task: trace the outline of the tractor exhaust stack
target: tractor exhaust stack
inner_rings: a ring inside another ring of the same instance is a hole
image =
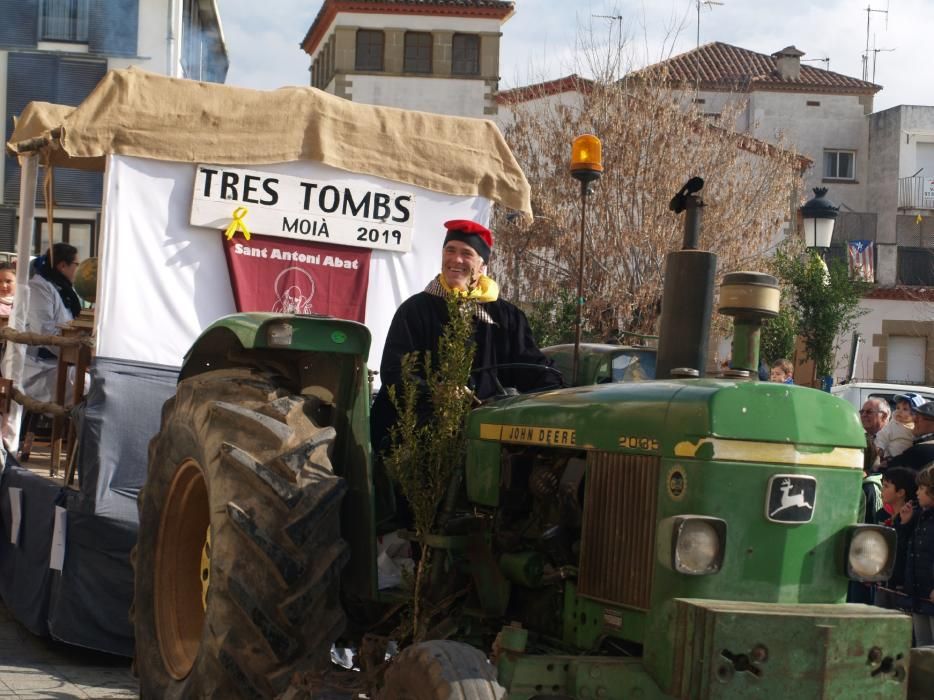
[[[697,376],[703,376],[706,370],[709,334],[717,259],[716,255],[707,251],[698,250],[704,202],[699,193],[705,183],[701,177],[692,177],[670,202],[669,208],[676,213],[685,212],[683,249],[669,253],[666,259],[665,280],[662,303],[656,366],[656,379],[668,379],[676,369],[679,376],[686,376],[681,370],[692,369],[697,371]]]

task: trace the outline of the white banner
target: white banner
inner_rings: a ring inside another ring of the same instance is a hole
[[[223,230],[195,227],[189,221],[196,166],[124,156],[109,156],[105,175],[98,290],[96,310],[97,356],[178,367],[191,344],[208,325],[220,317],[236,311],[225,255]],[[304,161],[252,167],[254,172],[302,181],[345,185],[355,192],[399,192],[412,195],[412,220],[419,223],[412,229],[411,250],[403,254],[386,250],[372,250],[364,321],[373,336],[368,366],[378,370],[386,333],[396,309],[403,300],[420,291],[440,272],[442,245],[446,231],[442,223],[450,219],[469,219],[488,225],[491,213],[491,201],[480,197],[452,196]],[[253,247],[237,233],[237,242]]]
[[[405,252],[411,251],[415,197],[413,193],[386,189],[377,185],[332,178],[316,179],[218,165],[198,165],[195,178],[190,219],[192,225],[224,230],[232,223],[241,222],[251,232],[272,236],[357,247]]]

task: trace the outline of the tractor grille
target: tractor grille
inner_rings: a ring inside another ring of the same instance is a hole
[[[588,463],[578,593],[583,596],[613,604],[649,609],[654,565],[658,481],[660,465],[660,457],[592,452],[588,454]]]

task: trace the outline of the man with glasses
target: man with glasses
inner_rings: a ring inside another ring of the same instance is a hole
[[[887,423],[891,414],[891,409],[888,403],[885,399],[873,397],[866,400],[859,412],[861,423],[868,436],[874,439],[876,435]]]
[[[887,401],[882,398],[872,397],[866,400],[859,412],[860,421],[866,433],[867,439],[867,450],[871,446],[875,446],[876,435],[886,426],[890,417],[891,409]],[[876,453],[870,466],[871,472],[878,472],[882,466],[879,454]]]
[[[912,412],[914,420],[913,434],[915,435],[913,445],[899,455],[888,461],[888,468],[899,466],[907,467],[917,471],[934,461],[934,401],[930,401],[917,407],[912,406]]]

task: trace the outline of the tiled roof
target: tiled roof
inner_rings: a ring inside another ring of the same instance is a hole
[[[594,84],[591,80],[576,75],[572,74],[561,78],[500,91],[496,95],[497,102],[501,104],[515,104],[567,92],[588,92]]]
[[[553,95],[568,92],[577,92],[588,95],[594,87],[594,81],[573,74],[558,79],[515,88],[497,93],[496,98],[498,103],[507,107]],[[781,154],[787,154],[786,150],[747,134],[738,133],[728,130],[705,119],[683,113],[682,118],[690,121],[695,129],[708,129],[720,132],[727,138],[732,140],[737,147],[755,155],[771,157]],[[803,172],[813,165],[813,160],[798,153],[795,157],[799,171]],[[638,99],[624,91],[623,94],[632,99]]]
[[[664,61],[649,66],[636,74],[651,75],[658,71],[667,70],[669,79],[674,82],[694,85],[700,74],[699,89],[741,91],[764,90],[856,94],[874,94],[883,88],[879,85],[802,63],[799,78],[782,78],[777,69],[777,54],[771,56],[721,42],[712,42]],[[791,53],[805,55],[790,46]]]
[[[300,45],[309,55],[315,51],[318,43],[338,12],[352,12],[386,14],[409,14],[498,18],[505,20],[514,12],[516,2],[504,0],[325,0]]]

